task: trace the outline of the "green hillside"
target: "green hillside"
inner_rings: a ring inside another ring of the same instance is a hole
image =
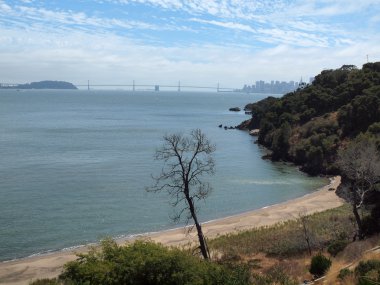
[[[361,70],[352,65],[345,65],[335,70],[325,70],[316,76],[313,83],[295,91],[287,94],[280,98],[269,97],[254,104],[249,104],[245,107],[252,110],[252,117],[247,128],[252,129],[260,128],[258,142],[272,150],[272,160],[287,160],[302,166],[303,170],[311,174],[333,174],[337,172],[337,168],[335,164],[338,149],[362,133],[366,136],[378,140],[380,129],[380,62],[365,64]]]

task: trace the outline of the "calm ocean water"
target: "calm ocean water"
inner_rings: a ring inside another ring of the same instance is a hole
[[[153,155],[156,148],[160,146],[164,133],[185,132],[195,128],[201,128],[216,145],[216,173],[210,180],[214,189],[210,197],[200,205],[200,214],[202,221],[224,217],[288,200],[311,192],[326,183],[325,179],[308,177],[295,168],[280,163],[276,164],[260,159],[264,152],[245,131],[218,129],[219,124],[234,126],[248,118],[243,112],[237,113],[229,112],[228,108],[236,106],[243,107],[247,103],[261,99],[265,96],[228,93],[156,92],[95,91],[10,91],[0,90],[0,260],[7,260],[92,242],[108,236],[123,236],[178,227],[170,221],[169,216],[173,213],[168,198],[164,195],[144,192],[144,188],[151,185],[150,174],[159,172],[161,162],[153,161]]]

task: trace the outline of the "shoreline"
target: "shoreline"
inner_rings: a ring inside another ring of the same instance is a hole
[[[227,217],[213,220],[202,223],[204,233],[207,238],[214,238],[220,235],[242,231],[263,226],[268,226],[288,220],[297,218],[299,213],[311,214],[338,207],[344,203],[334,192],[340,184],[340,177],[337,176],[330,179],[330,183],[315,191],[304,196],[258,209]],[[52,278],[58,276],[62,270],[63,264],[76,259],[76,253],[83,253],[88,251],[89,247],[98,245],[95,243],[44,254],[38,254],[23,258],[14,260],[0,262],[0,284],[18,285],[29,284],[30,281],[40,278]],[[181,246],[190,245],[196,241],[197,237],[194,231],[188,233],[184,227],[180,227],[167,230],[134,235],[127,237],[116,239],[117,244],[123,244],[137,240],[150,240],[161,243],[168,246]]]

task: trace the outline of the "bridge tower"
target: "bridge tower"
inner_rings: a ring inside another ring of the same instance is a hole
[[[178,82],[178,92],[182,91],[181,90],[181,85],[179,80]]]
[[[88,79],[88,83],[87,86],[89,92],[90,89],[90,81]]]

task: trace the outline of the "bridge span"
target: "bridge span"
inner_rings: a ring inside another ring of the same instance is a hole
[[[225,87],[221,87],[219,83],[214,86],[209,86],[187,85],[182,85],[179,81],[177,85],[159,84],[135,84],[134,80],[132,84],[97,84],[99,83],[91,84],[89,80],[86,84],[74,84],[77,88],[82,89],[93,90],[99,88],[103,89],[112,88],[122,88],[129,91],[159,91],[163,89],[167,91],[172,91],[170,90],[181,92],[179,91],[184,91],[203,90],[221,92],[233,92],[237,90],[237,88]],[[21,86],[26,84],[16,83],[0,83],[0,89],[17,89],[18,87],[23,88]]]
[[[171,90],[180,92],[186,90],[196,90],[196,89],[213,91],[214,90],[217,92],[234,92],[238,88],[225,87],[221,87],[219,83],[214,86],[209,86],[187,85],[182,85],[179,81],[177,85],[157,84],[135,84],[135,81],[131,84],[91,84],[88,80],[88,84],[77,84],[74,86],[87,88],[89,90],[96,88],[107,88],[111,87],[116,88],[126,88],[132,91],[144,91],[148,90],[153,91],[159,91],[163,88],[166,90]]]

